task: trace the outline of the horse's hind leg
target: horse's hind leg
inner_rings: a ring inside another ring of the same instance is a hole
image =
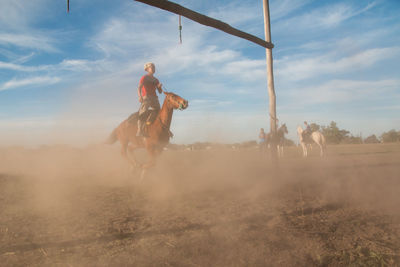
[[[277,147],[278,153],[278,157],[283,157],[283,146],[282,145],[278,145]]]
[[[324,149],[322,145],[318,143],[317,143],[320,148],[320,156],[323,157],[324,155]]]
[[[140,165],[136,160],[134,153],[134,149],[135,151],[138,147],[134,145],[131,143],[128,147],[129,154],[132,156],[129,157],[132,163],[135,167],[140,166]]]
[[[131,160],[131,159],[128,154],[127,152],[128,144],[126,143],[121,143],[121,154],[125,160],[126,159],[134,168],[138,165],[137,164],[135,160]]]
[[[156,161],[156,157],[157,153],[154,148],[155,147],[151,148],[148,147],[147,150],[149,157],[149,161],[145,164],[142,165],[141,180],[141,182],[144,178],[148,170],[155,165]]]

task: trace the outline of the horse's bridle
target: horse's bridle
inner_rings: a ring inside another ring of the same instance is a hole
[[[160,117],[158,118],[161,125],[164,130],[166,130],[171,138],[173,137],[173,134],[170,130],[168,126],[163,123]]]
[[[178,105],[178,109],[181,110],[185,109],[184,108],[183,104],[179,102],[174,99],[170,99],[174,96],[170,95],[167,95],[168,101]]]

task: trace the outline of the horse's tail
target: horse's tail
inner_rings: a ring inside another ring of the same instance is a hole
[[[107,144],[114,144],[117,140],[117,128],[115,128],[104,143]]]

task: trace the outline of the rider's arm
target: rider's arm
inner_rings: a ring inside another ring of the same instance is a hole
[[[162,83],[160,83],[157,79],[157,86],[156,86],[159,93],[161,94],[163,92],[162,87]]]
[[[140,102],[142,102],[141,87],[142,87],[141,83],[138,87],[138,97]]]
[[[138,87],[138,94],[139,102],[142,102],[143,99],[142,94],[142,89],[144,82],[143,84],[144,80],[144,76],[143,76],[140,81]]]

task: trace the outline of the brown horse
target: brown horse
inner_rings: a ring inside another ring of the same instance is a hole
[[[277,133],[277,145],[278,155],[279,157],[283,157],[283,147],[285,142],[285,138],[284,135],[287,134],[288,134],[288,132],[286,124],[283,124],[278,128]]]
[[[182,110],[188,108],[188,101],[173,93],[168,92],[164,92],[165,98],[162,107],[153,123],[147,126],[147,137],[136,137],[138,114],[136,113],[129,118],[123,121],[118,127],[113,130],[106,143],[111,144],[115,143],[118,139],[121,144],[121,153],[123,157],[135,167],[142,167],[142,179],[146,170],[155,165],[155,159],[157,155],[161,153],[163,149],[169,142],[169,140],[172,136],[170,128],[174,108]],[[129,153],[133,156],[131,158],[128,154],[128,149],[131,152],[138,148],[144,148],[148,151],[149,158],[148,162],[142,165],[137,162],[133,154],[133,153]]]
[[[269,147],[274,144],[275,145],[277,146],[277,150],[278,154],[279,157],[283,157],[283,147],[285,139],[284,135],[287,134],[288,134],[288,132],[286,124],[282,124],[277,130],[276,134],[274,137],[270,131],[267,135],[266,133],[265,141],[262,145],[261,149],[263,150],[261,151],[266,151],[267,147]]]

